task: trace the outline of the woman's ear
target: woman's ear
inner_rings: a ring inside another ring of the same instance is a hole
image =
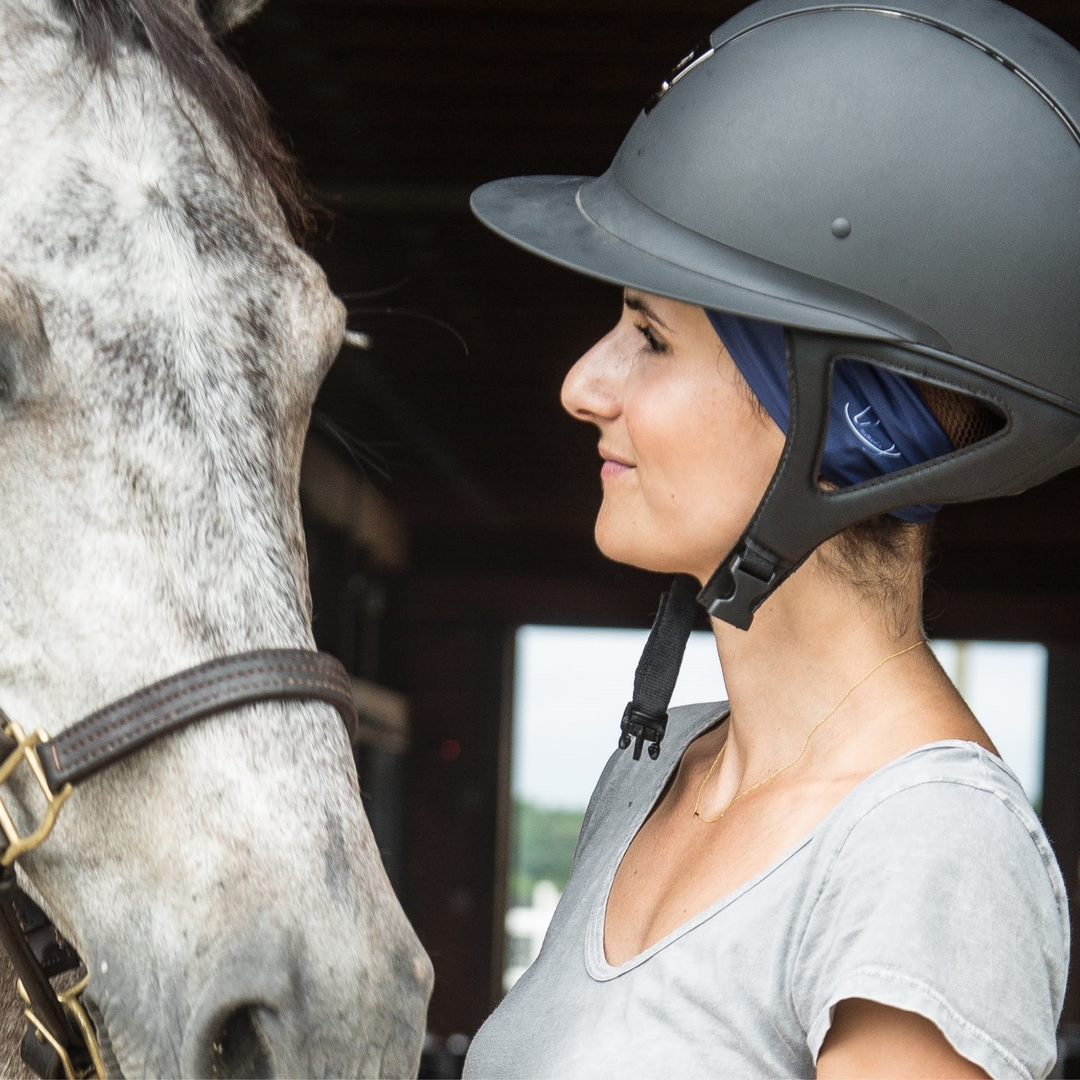
[[[198,0],[199,11],[213,33],[224,33],[232,29],[252,16],[263,6],[266,0]]]

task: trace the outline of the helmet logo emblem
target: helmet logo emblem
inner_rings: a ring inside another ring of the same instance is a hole
[[[893,458],[898,458],[902,456],[894,443],[886,448],[878,437],[878,433],[874,430],[880,428],[880,421],[873,412],[872,407],[868,406],[860,412],[852,415],[850,401],[845,406],[844,415],[850,429],[863,446],[875,455]]]
[[[644,111],[647,116],[658,103],[676,83],[686,75],[695,67],[711,57],[715,51],[710,41],[706,39],[696,47],[677,64],[667,78],[661,84],[660,88],[649,100],[644,107]]]

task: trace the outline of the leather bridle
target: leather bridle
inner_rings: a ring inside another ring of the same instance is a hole
[[[22,1043],[22,1060],[41,1078],[105,1076],[96,1030],[80,999],[90,976],[68,990],[57,994],[49,979],[81,966],[80,958],[35,904],[18,887],[14,868],[16,860],[45,841],[74,786],[157,739],[190,723],[238,707],[262,701],[313,700],[328,703],[340,714],[353,744],[359,727],[349,676],[339,662],[327,654],[297,649],[266,649],[217,659],[181,672],[100,709],[52,738],[40,729],[29,735],[0,711],[0,787],[22,766],[29,769],[45,799],[45,809],[38,827],[23,837],[0,798],[0,940],[15,970],[28,1024]]]

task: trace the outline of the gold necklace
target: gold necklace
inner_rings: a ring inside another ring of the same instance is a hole
[[[734,804],[796,765],[802,758],[814,734],[833,716],[852,694],[858,688],[887,663],[927,643],[924,638],[918,642],[883,659],[849,688],[836,703],[809,732],[798,755],[790,762],[735,796],[714,818],[703,818],[700,812],[700,802],[703,792],[715,770],[720,763],[728,744],[726,739],[698,790],[693,813],[695,817],[705,823],[713,823],[721,819]]]

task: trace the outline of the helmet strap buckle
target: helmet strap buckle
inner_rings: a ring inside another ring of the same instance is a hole
[[[699,601],[708,613],[744,630],[749,628],[755,610],[774,589],[786,572],[783,559],[760,544],[751,536],[744,536],[713,575],[699,595]]]

